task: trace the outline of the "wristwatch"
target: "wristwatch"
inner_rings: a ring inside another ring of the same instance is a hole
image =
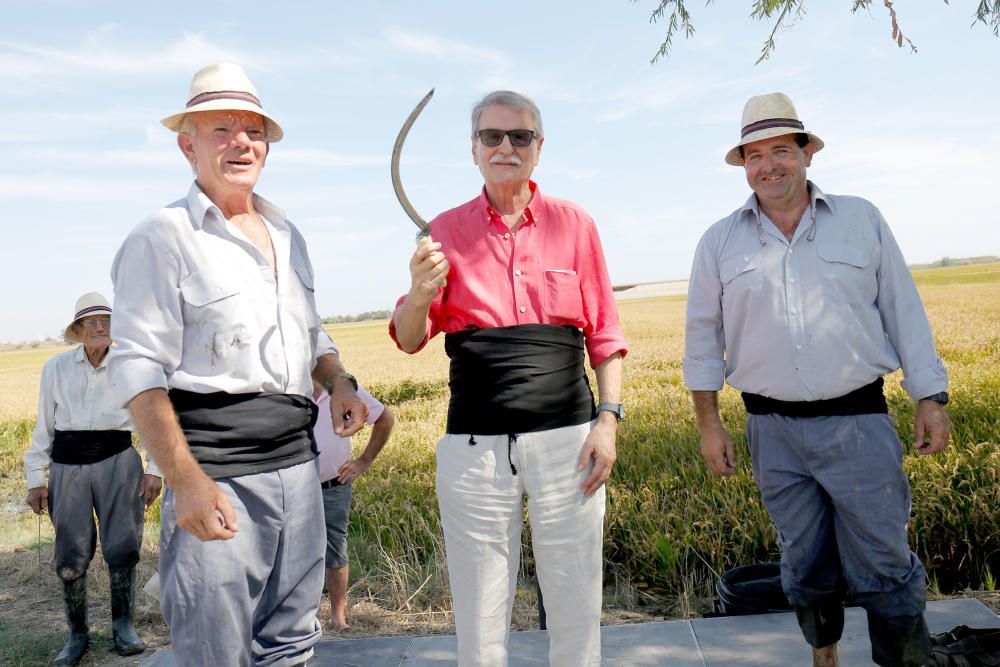
[[[323,385],[328,394],[332,394],[334,385],[337,379],[342,378],[347,379],[352,386],[354,391],[358,391],[359,386],[355,377],[351,374],[345,371],[335,373],[326,379]]]
[[[603,411],[607,411],[613,413],[619,423],[624,417],[623,403],[604,403],[602,402],[597,404],[596,409],[598,412]]]
[[[943,406],[948,404],[949,400],[948,392],[942,391],[926,397],[921,400],[930,400],[935,402]]]

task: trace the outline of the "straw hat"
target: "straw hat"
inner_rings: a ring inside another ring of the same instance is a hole
[[[264,118],[267,130],[267,140],[272,143],[279,141],[283,136],[283,132],[278,122],[263,109],[255,87],[241,66],[229,63],[218,63],[199,70],[193,77],[185,110],[164,118],[161,123],[172,131],[180,132],[183,120],[187,114],[202,111],[225,110],[250,111],[258,114]]]
[[[799,119],[793,104],[788,96],[779,92],[752,97],[745,105],[741,124],[741,141],[726,153],[725,160],[729,165],[740,166],[744,164],[740,149],[744,145],[757,141],[783,135],[801,133],[807,135],[810,141],[815,147],[814,152],[821,150],[824,144],[818,136],[804,129],[804,125]]]
[[[99,293],[95,292],[90,292],[79,297],[76,303],[74,311],[74,317],[64,331],[64,338],[69,341],[73,342],[77,342],[75,337],[71,335],[70,331],[73,325],[82,318],[95,315],[111,315],[112,309],[105,297]]]

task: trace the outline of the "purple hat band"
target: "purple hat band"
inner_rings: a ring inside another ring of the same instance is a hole
[[[778,118],[774,119],[766,119],[749,124],[742,129],[741,138],[744,138],[751,133],[763,130],[775,128],[793,128],[804,131],[804,126],[802,122],[795,119]]]
[[[102,313],[111,313],[112,311],[110,307],[103,305],[95,305],[83,309],[77,312],[74,321],[78,320],[82,318],[99,312]]]
[[[210,101],[221,99],[234,99],[251,103],[258,107],[262,106],[259,99],[255,96],[249,93],[241,91],[212,91],[197,95],[187,102],[186,108],[189,108],[195,105]]]

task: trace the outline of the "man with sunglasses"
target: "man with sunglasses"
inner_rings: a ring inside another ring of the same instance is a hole
[[[860,198],[826,194],[805,177],[813,156],[825,146],[818,136],[805,130],[790,99],[780,92],[750,98],[744,110],[740,143],[726,153],[727,164],[743,167],[753,193],[743,206],[708,229],[697,249],[690,279],[685,339],[684,379],[693,396],[705,462],[715,475],[735,473],[734,445],[720,418],[716,395],[726,382],[743,393],[753,474],[780,535],[782,584],[818,667],[837,666],[837,644],[844,626],[844,592],[867,611],[873,659],[877,664],[907,667],[923,665],[930,651],[924,615],[924,567],[906,543],[911,487],[902,466],[903,452],[883,394],[883,376],[903,368],[902,388],[916,401],[915,448],[919,454],[936,454],[948,443],[947,381],[917,289],[887,223],[875,206]]]
[[[460,666],[506,666],[507,642],[520,553],[523,496],[527,499],[536,569],[548,618],[550,664],[569,667],[599,665],[605,484],[616,458],[615,437],[622,410],[620,399],[622,357],[627,353],[600,241],[593,219],[576,204],[546,196],[530,178],[544,142],[540,113],[531,99],[508,90],[487,94],[472,110],[472,155],[486,182],[478,197],[437,217],[430,225],[433,240],[422,239],[410,261],[411,286],[394,313],[389,332],[401,350],[415,354],[437,333],[446,333],[445,348],[451,360],[450,379],[451,394],[446,433],[437,446],[437,487],[456,622]],[[599,401],[596,407],[584,368],[584,349],[596,373]]]

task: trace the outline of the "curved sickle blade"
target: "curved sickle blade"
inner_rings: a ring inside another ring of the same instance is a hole
[[[402,127],[397,137],[393,148],[391,162],[391,178],[393,187],[398,200],[403,209],[420,230],[420,235],[425,236],[429,234],[430,230],[428,223],[419,215],[408,199],[404,191],[399,174],[399,164],[402,147],[410,129],[421,112],[434,94],[434,89],[431,89],[409,115]]]

